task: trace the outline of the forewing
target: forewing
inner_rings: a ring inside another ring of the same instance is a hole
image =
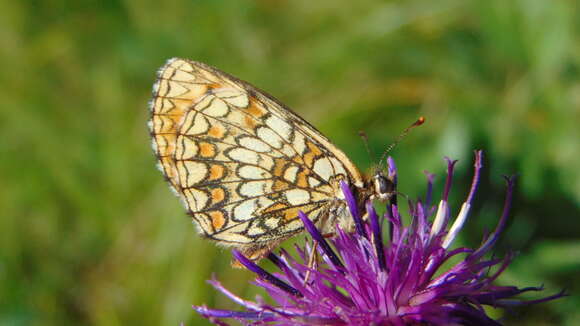
[[[180,59],[171,59],[159,72],[153,93],[150,126],[154,149],[161,170],[204,234],[224,244],[240,246],[279,241],[301,230],[302,224],[297,217],[298,210],[303,211],[316,221],[327,213],[332,202],[339,196],[338,181],[343,179],[356,185],[363,183],[360,174],[348,158],[313,127],[267,94],[225,73],[201,63]]]

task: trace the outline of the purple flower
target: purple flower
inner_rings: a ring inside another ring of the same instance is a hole
[[[532,301],[513,299],[519,294],[530,291],[541,291],[539,287],[518,288],[513,286],[500,286],[492,284],[511,262],[513,255],[509,254],[503,258],[486,258],[506,225],[513,192],[514,178],[507,178],[507,192],[503,212],[494,231],[485,237],[478,249],[460,248],[451,249],[451,245],[467,219],[477,187],[482,166],[482,152],[477,151],[475,161],[475,171],[470,191],[455,220],[451,221],[448,201],[455,161],[448,160],[447,176],[443,196],[437,207],[431,206],[430,201],[434,176],[429,174],[425,201],[409,202],[410,225],[405,226],[396,198],[387,207],[384,217],[380,220],[370,201],[365,204],[367,215],[364,222],[349,187],[343,183],[342,188],[355,221],[356,233],[348,233],[337,226],[336,236],[328,242],[303,212],[300,217],[317,246],[322,262],[313,268],[307,265],[313,250],[307,244],[303,247],[296,246],[297,259],[282,248],[280,255],[270,254],[269,258],[281,271],[276,273],[269,273],[234,249],[233,254],[240,263],[258,275],[255,284],[265,289],[276,305],[268,304],[258,297],[255,302],[243,300],[226,289],[216,280],[209,281],[215,288],[246,309],[245,311],[235,311],[211,309],[204,306],[193,306],[196,311],[216,324],[227,325],[223,319],[235,319],[246,325],[261,325],[266,324],[291,325],[501,325],[486,314],[484,306],[500,307],[504,308],[539,303],[563,297],[564,292]],[[396,170],[393,160],[389,158],[389,178],[396,181]],[[388,224],[390,240],[384,243],[381,224]],[[460,257],[460,261],[448,267],[451,257]]]

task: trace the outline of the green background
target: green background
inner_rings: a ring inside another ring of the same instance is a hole
[[[234,292],[250,299],[256,291],[248,285],[251,273],[229,268],[230,253],[198,237],[179,203],[156,170],[146,126],[147,106],[156,71],[169,57],[183,57],[206,62],[267,90],[315,125],[349,155],[363,171],[377,160],[368,156],[356,132],[366,130],[375,156],[420,114],[428,119],[392,152],[400,168],[400,191],[414,198],[424,193],[424,169],[438,174],[438,190],[443,186],[444,156],[460,159],[453,195],[454,213],[466,194],[472,170],[472,149],[485,149],[485,171],[475,210],[462,236],[463,245],[477,246],[484,232],[493,228],[500,214],[504,192],[503,174],[520,173],[514,210],[497,252],[513,249],[521,253],[498,283],[525,286],[545,285],[544,296],[566,288],[573,295],[557,301],[505,314],[506,322],[513,325],[579,325],[580,266],[580,18],[577,1],[555,0],[334,1],[289,0],[233,1],[1,1],[0,6],[0,325],[154,325],[205,324],[190,307],[205,303],[214,308],[235,308],[205,282],[213,274]],[[504,315],[501,311],[492,311],[495,318]]]

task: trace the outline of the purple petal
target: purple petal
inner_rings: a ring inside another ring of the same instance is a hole
[[[364,230],[363,223],[358,210],[357,205],[356,199],[352,193],[350,188],[347,183],[341,180],[340,182],[340,186],[345,197],[346,202],[354,221],[357,233],[362,236],[366,237]]]
[[[479,247],[471,256],[470,259],[476,260],[481,258],[484,255],[491,249],[499,237],[501,233],[505,227],[511,206],[512,201],[513,189],[515,181],[515,177],[514,176],[510,177],[505,177],[507,184],[507,190],[502,215],[498,224],[495,230],[487,239],[484,244]]]
[[[442,200],[447,201],[451,187],[451,185],[453,177],[454,168],[455,164],[459,161],[455,160],[452,160],[446,157],[445,156],[445,160],[447,161],[447,174],[445,186],[443,196],[442,195]]]
[[[318,244],[325,254],[332,262],[334,266],[340,269],[344,269],[344,266],[338,257],[334,252],[328,243],[324,238],[320,232],[315,226],[313,222],[308,218],[304,212],[299,211],[299,217],[302,221],[306,229],[310,234],[314,240],[318,242]]]
[[[207,316],[219,318],[235,318],[252,319],[256,320],[261,319],[269,315],[273,315],[272,313],[268,314],[263,312],[258,312],[236,311],[216,309],[209,309],[203,306],[192,306],[200,315]]]
[[[243,265],[248,269],[252,271],[257,274],[261,278],[265,280],[288,293],[294,296],[301,297],[303,296],[299,291],[292,287],[273,275],[269,273],[254,263],[254,262],[247,258],[239,251],[234,249],[232,252],[235,258]]]
[[[397,170],[394,159],[390,156],[387,159],[388,177],[389,179],[395,186],[396,187],[398,181],[397,174]]]
[[[480,173],[483,166],[483,151],[479,150],[478,149],[475,153],[474,174],[469,194],[466,203],[471,204],[472,201],[478,186],[480,178]]]
[[[372,204],[369,200],[366,204],[366,209],[369,215],[369,219],[373,236],[373,242],[374,244],[378,262],[381,270],[386,270],[384,251],[383,247],[382,232],[379,224],[378,217]]]

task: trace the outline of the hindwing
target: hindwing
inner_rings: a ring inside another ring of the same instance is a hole
[[[363,185],[362,176],[349,159],[324,136],[308,123],[269,95],[249,84],[205,64],[182,59],[172,59],[159,70],[150,105],[151,117],[149,124],[154,149],[160,169],[204,235],[225,245],[237,246],[249,255],[269,250],[283,240],[304,229],[297,215],[298,211],[303,211],[318,224],[335,222],[326,220],[329,210],[344,206],[338,183],[341,179],[359,188]]]

